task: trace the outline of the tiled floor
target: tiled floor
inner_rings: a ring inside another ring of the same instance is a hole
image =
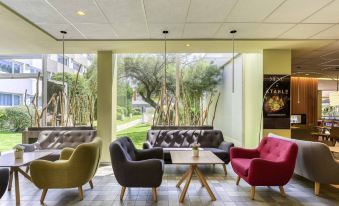
[[[249,196],[250,186],[241,180],[239,187],[235,185],[235,176],[229,164],[228,168],[229,174],[225,177],[221,166],[211,167],[213,166],[200,167],[202,172],[207,176],[207,179],[218,201],[211,202],[207,192],[200,184],[198,179],[194,178],[189,188],[185,201],[183,205],[191,205],[195,206],[204,205],[284,205],[306,205],[310,206],[331,205],[339,205],[339,189],[332,186],[324,185],[321,186],[321,195],[318,197],[313,195],[313,183],[297,176],[293,177],[289,184],[284,187],[288,197],[284,198],[279,195],[279,189],[276,187],[257,187],[256,199],[252,201]],[[94,179],[94,190],[90,189],[88,184],[84,186],[84,201],[79,201],[77,189],[48,190],[45,203],[47,205],[80,205],[95,206],[100,205],[104,206],[119,205],[130,205],[134,206],[151,205],[160,205],[171,206],[180,205],[178,200],[181,190],[175,187],[177,181],[187,168],[186,166],[166,165],[164,178],[161,187],[158,188],[158,203],[153,203],[151,196],[151,189],[146,188],[140,189],[136,188],[126,189],[125,198],[123,202],[119,202],[120,187],[115,180],[110,166],[101,167]],[[31,206],[40,205],[39,200],[42,192],[32,184],[20,176],[21,196],[21,205]],[[12,192],[7,192],[0,201],[0,206],[4,206],[15,205],[15,191],[13,188]]]

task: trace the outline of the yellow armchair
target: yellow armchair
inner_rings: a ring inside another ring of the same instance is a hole
[[[48,161],[44,160],[39,160],[33,161],[30,165],[32,182],[39,188],[43,190],[40,202],[43,203],[48,189],[61,188],[78,188],[80,196],[80,200],[84,199],[83,198],[83,193],[82,186],[89,182],[93,189],[93,185],[91,181],[95,174],[99,164],[100,160],[102,143],[101,138],[97,137],[92,141],[93,142],[80,144],[76,149],[68,148],[63,149],[61,153],[60,160],[53,162]]]

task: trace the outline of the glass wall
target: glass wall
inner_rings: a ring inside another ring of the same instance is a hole
[[[118,137],[125,136],[130,136],[139,148],[145,140],[147,131],[152,126],[191,126],[212,125],[212,118],[208,116],[213,116],[213,112],[219,97],[218,85],[223,84],[223,71],[224,65],[232,58],[231,54],[178,53],[168,54],[165,68],[165,60],[163,54],[122,54],[118,55],[118,80],[117,103],[117,131]]]
[[[66,59],[64,66],[61,54],[50,54],[48,55],[26,55],[0,56],[0,73],[2,74],[0,80],[0,151],[10,150],[14,145],[21,143],[21,132],[28,127],[59,126],[96,126],[96,66],[95,55],[91,54],[66,54]],[[65,75],[61,74],[64,69]]]

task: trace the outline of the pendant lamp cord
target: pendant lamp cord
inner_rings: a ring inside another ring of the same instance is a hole
[[[165,57],[164,62],[165,60],[164,64],[165,62],[165,72],[164,70],[165,75],[164,78],[165,88],[166,90],[167,78],[167,41],[166,34],[167,34],[165,31],[164,36],[165,43],[164,41],[165,46],[164,44],[165,48]]]
[[[235,50],[234,52],[235,48],[235,35],[237,31],[238,30],[231,30],[230,32],[232,35],[232,93],[234,93],[235,89],[235,82],[234,80],[235,76],[234,72],[235,74],[234,63],[234,56]]]
[[[232,36],[233,36],[232,43],[232,93],[234,93],[234,76],[235,78],[234,71],[235,71],[234,68],[234,37],[235,33],[233,33]]]
[[[63,88],[65,86],[64,79],[64,75],[65,71],[64,66],[65,62],[65,58],[64,49],[65,51],[64,42],[64,33],[63,36],[63,41],[62,45],[63,59],[63,75],[62,79],[63,83]]]

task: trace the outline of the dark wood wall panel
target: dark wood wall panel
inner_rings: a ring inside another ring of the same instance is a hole
[[[291,86],[291,114],[306,114],[307,122],[305,123],[309,126],[314,125],[316,125],[318,117],[317,118],[318,100],[318,81],[316,78],[298,77],[292,77]]]

